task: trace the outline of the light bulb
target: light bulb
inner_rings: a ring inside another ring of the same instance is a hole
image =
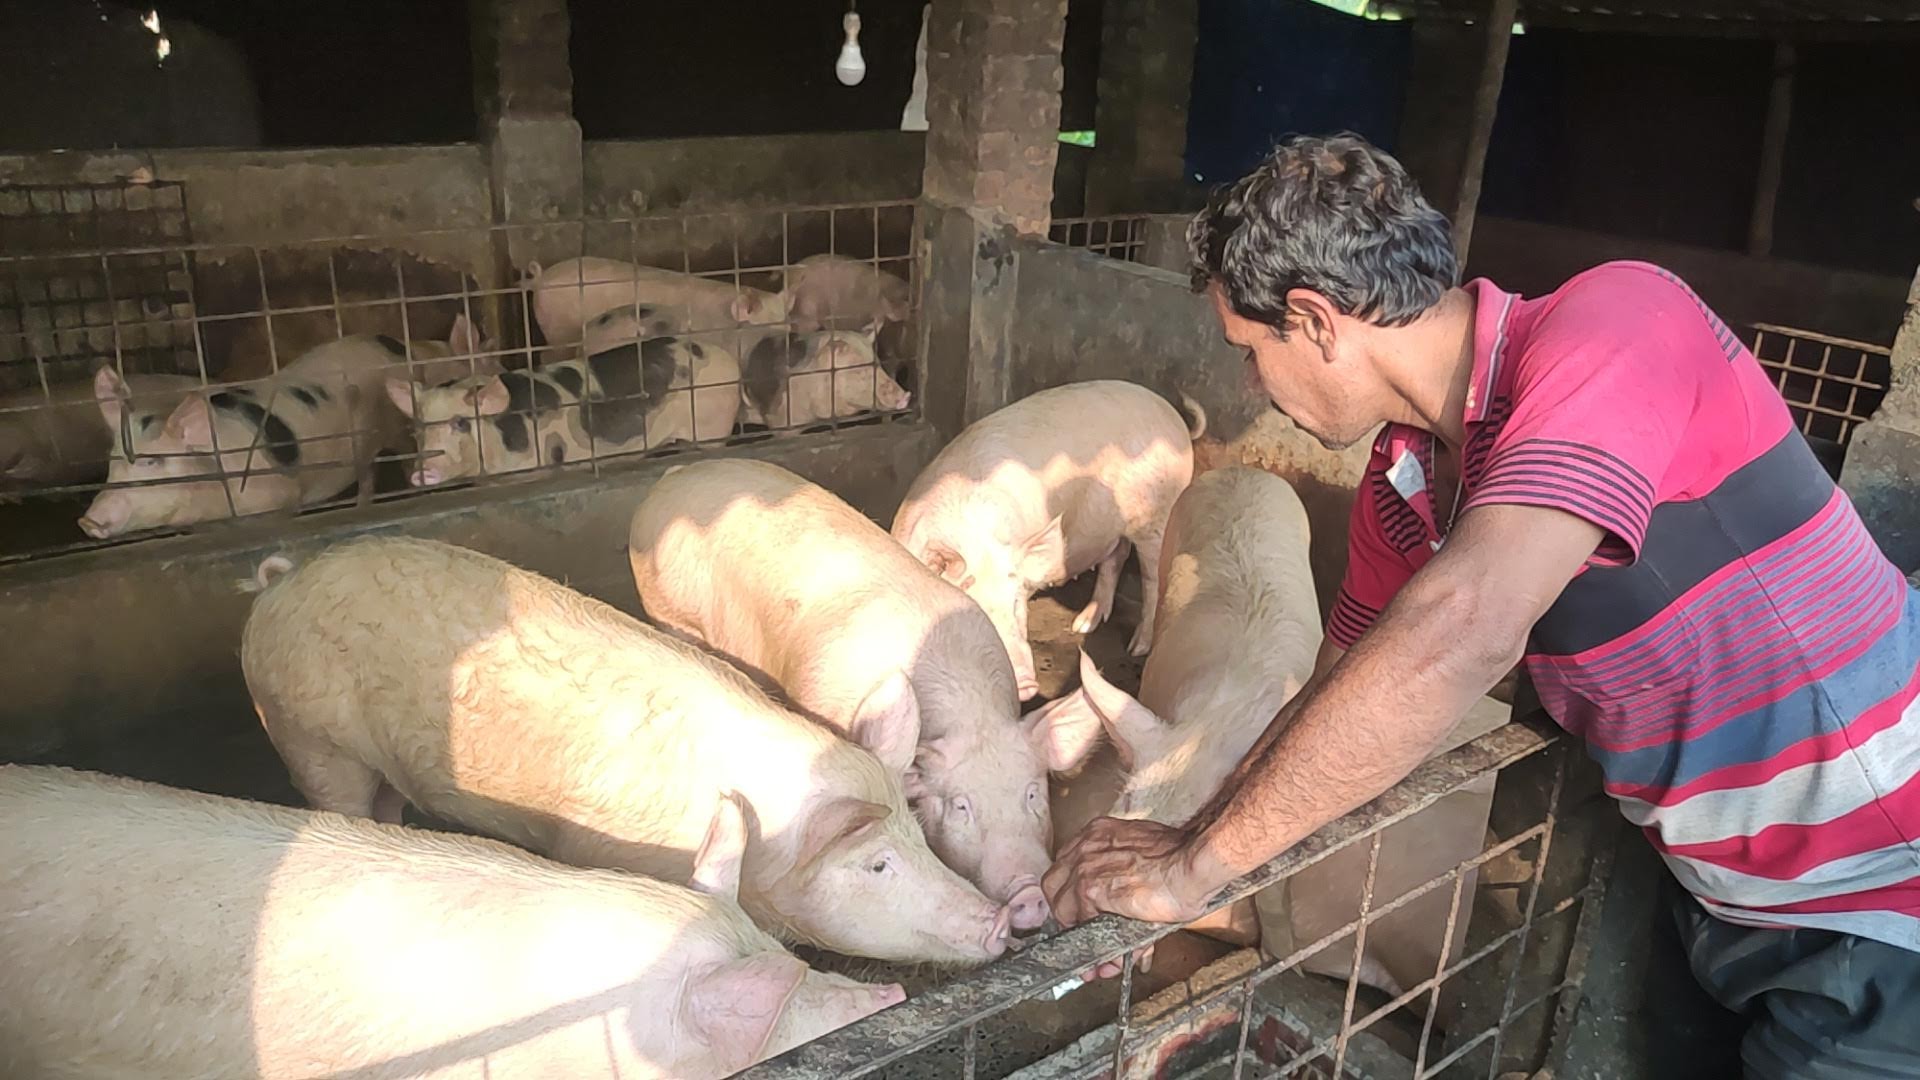
[[[849,11],[843,18],[843,27],[846,33],[846,40],[841,48],[834,68],[836,76],[843,85],[852,86],[859,84],[864,78],[866,67],[858,41],[860,19],[856,12]]]

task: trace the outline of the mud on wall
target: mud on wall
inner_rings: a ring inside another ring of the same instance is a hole
[[[1020,246],[1011,379],[1013,399],[1069,382],[1108,378],[1138,382],[1177,402],[1179,393],[1190,394],[1207,412],[1208,428],[1195,448],[1197,470],[1241,463],[1262,468],[1288,479],[1302,497],[1312,521],[1311,560],[1323,615],[1330,606],[1344,568],[1349,514],[1372,440],[1336,452],[1327,449],[1280,414],[1248,382],[1244,356],[1221,339],[1219,326],[1204,297],[1192,293],[1186,275],[1050,244],[1027,242]]]

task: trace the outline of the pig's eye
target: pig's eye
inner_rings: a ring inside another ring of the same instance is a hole
[[[950,812],[971,822],[972,816],[970,801],[963,796],[957,796],[950,801]]]
[[[1042,794],[1039,783],[1037,781],[1029,785],[1026,795],[1027,803],[1030,809],[1038,810],[1042,803]]]
[[[470,430],[470,421],[464,417],[454,417],[451,421],[450,426],[455,433],[464,434]]]
[[[874,859],[868,868],[871,873],[878,875],[885,874],[892,869],[892,856],[888,854],[882,854]]]

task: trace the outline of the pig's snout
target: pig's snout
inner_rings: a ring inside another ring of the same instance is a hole
[[[883,376],[883,380],[880,385],[878,396],[881,407],[887,410],[901,410],[907,408],[910,401],[911,395],[897,384]]]
[[[1019,930],[1037,929],[1045,923],[1050,913],[1049,907],[1044,894],[1037,880],[1030,876],[1014,880],[1011,886],[1013,890],[1006,906],[1012,928]]]
[[[996,912],[982,941],[982,947],[988,959],[997,958],[1006,952],[1011,945],[1012,914],[1010,906],[1002,906]]]
[[[440,483],[443,479],[441,470],[433,466],[422,466],[411,474],[410,481],[413,486],[420,487],[426,487]]]
[[[84,516],[79,519],[78,525],[88,536],[97,539],[107,539],[125,530],[130,516],[131,507],[124,496],[111,496],[103,494],[95,499]]]

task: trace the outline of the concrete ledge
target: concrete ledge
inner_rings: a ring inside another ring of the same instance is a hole
[[[128,730],[157,723],[190,740],[251,723],[237,661],[239,634],[251,601],[235,587],[269,554],[286,553],[297,559],[353,536],[391,531],[466,545],[547,575],[631,612],[637,609],[625,556],[627,524],[633,507],[667,467],[709,455],[750,457],[775,462],[832,489],[867,514],[885,520],[939,443],[930,425],[910,422],[770,439],[761,443],[693,452],[603,469],[599,477],[584,471],[429,495],[387,504],[296,518],[240,523],[192,536],[157,539],[0,570],[0,636],[8,658],[0,668],[0,759],[72,760],[80,748],[106,746]]]

